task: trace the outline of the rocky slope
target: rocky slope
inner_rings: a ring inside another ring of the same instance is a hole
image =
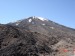
[[[22,20],[16,21],[18,22],[11,23],[4,25],[1,24],[0,27],[0,56],[72,56],[74,55],[75,43],[75,29],[69,28],[58,24],[49,20],[39,17],[29,17],[29,18]]]

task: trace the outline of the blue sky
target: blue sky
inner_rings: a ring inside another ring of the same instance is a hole
[[[14,22],[14,21],[22,19],[27,17],[34,16],[38,16],[43,17],[58,23],[72,28],[75,28],[75,0],[0,0],[0,23],[6,24],[6,23],[10,22]]]

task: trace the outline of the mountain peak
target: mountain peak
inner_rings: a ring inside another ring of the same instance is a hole
[[[48,21],[48,20],[42,17],[35,16],[31,16],[33,17],[29,17],[33,19],[38,19],[42,21]],[[28,20],[31,21],[31,20],[32,19]]]

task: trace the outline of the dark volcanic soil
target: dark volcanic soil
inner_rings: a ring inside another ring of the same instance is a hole
[[[44,35],[42,35],[36,32],[23,31],[17,27],[15,27],[8,25],[0,25],[0,56],[30,56],[28,55],[33,56],[39,56],[40,54],[47,53],[49,54],[54,51],[55,53],[55,50],[53,50],[48,46],[46,45],[50,43],[47,42],[49,41],[49,37],[48,37]],[[53,44],[58,42],[58,40],[57,40],[53,42]],[[52,46],[52,43],[51,44]]]

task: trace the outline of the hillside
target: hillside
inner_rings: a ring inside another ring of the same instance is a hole
[[[54,22],[40,17],[30,17],[22,20],[20,20],[16,22],[5,24],[6,25],[0,24],[0,56],[70,56],[74,55],[74,52],[73,52],[75,48],[75,38],[74,40],[75,36],[75,29],[69,28],[67,27]],[[66,50],[68,51],[65,51]]]

